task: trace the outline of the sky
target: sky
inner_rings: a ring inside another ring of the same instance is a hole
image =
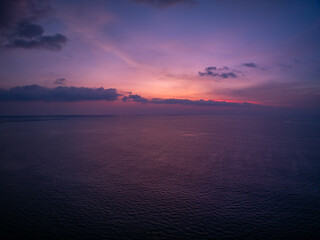
[[[197,113],[201,114],[226,112],[245,113],[271,111],[293,111],[320,115],[320,1],[312,0],[297,1],[275,0],[265,1],[233,0],[59,0],[0,0],[0,115],[77,114],[154,114]]]

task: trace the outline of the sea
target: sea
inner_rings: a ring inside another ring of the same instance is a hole
[[[226,115],[167,115],[163,116],[46,116],[0,117],[0,238],[5,240],[22,239],[189,239],[320,239],[320,119],[309,117]]]

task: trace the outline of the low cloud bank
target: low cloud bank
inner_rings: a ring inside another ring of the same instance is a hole
[[[205,106],[215,106],[215,107],[219,106],[234,107],[246,107],[257,106],[256,104],[246,103],[248,102],[239,103],[222,101],[206,100],[201,100],[203,99],[198,100],[180,99],[176,99],[172,98],[168,99],[156,98],[150,99],[150,100],[140,96],[141,95],[130,95],[128,96],[124,96],[122,99],[123,102],[134,102],[148,104],[146,103],[157,104],[177,104],[184,105]]]
[[[53,88],[49,88],[36,85],[29,85],[25,86],[19,86],[8,89],[0,89],[0,101],[34,101],[57,102],[86,101],[98,101],[102,100],[107,101],[117,101],[121,95],[122,96],[121,100],[124,102],[132,102],[144,104],[166,104],[173,105],[171,104],[200,106],[210,106],[219,107],[223,106],[230,107],[247,107],[256,106],[258,105],[245,102],[242,103],[210,100],[198,100],[182,99],[168,98],[170,99],[156,98],[148,99],[139,95],[131,94],[124,96],[116,89],[112,88],[106,89],[102,88],[74,87],[60,86]]]
[[[37,85],[30,85],[26,86],[21,86],[11,88],[8,90],[0,89],[0,101],[63,101],[76,101],[95,100],[116,101],[121,94],[118,93],[116,89],[110,88],[111,89],[98,88],[76,87],[65,87],[61,86],[54,88],[48,88]]]

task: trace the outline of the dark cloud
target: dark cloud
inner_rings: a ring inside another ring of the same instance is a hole
[[[258,65],[252,62],[250,63],[243,63],[242,65],[246,67],[257,68],[258,68]]]
[[[180,99],[176,99],[172,98],[170,99],[154,98],[150,100],[147,99],[138,95],[130,95],[122,98],[122,101],[127,102],[133,102],[157,104],[175,104],[184,105],[205,106],[212,106],[219,107],[217,106],[234,107],[244,107],[257,106],[257,105],[249,103],[243,102],[245,103],[238,103],[222,101],[204,100],[198,100]]]
[[[236,74],[232,72],[227,72],[229,73],[221,73],[219,76],[222,78],[237,78],[237,75]]]
[[[148,99],[144,98],[139,95],[135,95],[131,94],[128,96],[124,96],[122,99],[123,102],[137,102],[144,103],[148,103]]]
[[[179,99],[172,98],[168,99],[158,98],[147,99],[139,95],[129,94],[128,96],[124,96],[115,89],[94,88],[80,87],[68,87],[60,86],[53,88],[49,88],[36,85],[29,85],[25,86],[19,86],[8,89],[0,89],[0,102],[31,101],[58,102],[90,101],[99,101],[103,100],[108,101],[113,101],[118,100],[121,95],[123,102],[132,102],[146,104],[165,104],[170,105],[175,104],[182,105],[201,106],[224,107],[247,107],[258,106],[258,105],[245,102],[241,103],[209,100],[201,100]],[[55,80],[60,84],[64,84],[65,78]]]
[[[52,13],[53,11],[52,7],[50,6],[49,1],[45,0],[0,0],[0,30],[3,31],[7,30],[15,26],[23,19],[27,19],[33,22],[38,20]]]
[[[236,71],[230,71],[230,69],[229,68],[225,66],[221,68],[218,68],[214,66],[210,67],[208,67],[202,72],[198,71],[200,72],[198,74],[201,76],[207,76],[221,78],[225,79],[230,78],[236,78],[239,76],[234,72]]]
[[[132,0],[138,3],[152,6],[160,8],[166,8],[174,5],[181,4],[187,5],[191,5],[191,6],[196,4],[197,3],[196,0]]]
[[[55,84],[60,85],[64,85],[66,81],[66,79],[64,78],[59,78],[55,80],[54,83]]]
[[[0,45],[12,48],[39,49],[44,49],[58,51],[62,49],[63,45],[67,42],[67,38],[63,35],[58,33],[54,35],[43,35],[44,31],[45,31],[43,27],[35,22],[51,14],[53,11],[47,0],[0,0]]]
[[[67,38],[63,35],[59,34],[56,34],[52,36],[42,36],[35,38],[31,40],[23,39],[15,39],[8,44],[6,46],[10,48],[16,48],[35,49],[45,49],[54,51],[58,51],[62,49],[63,45],[67,42]]]
[[[93,88],[81,87],[64,87],[60,86],[55,88],[48,88],[37,85],[27,85],[29,86],[15,87],[8,90],[0,89],[0,101],[63,101],[74,101],[97,100],[114,101],[118,99],[118,97],[122,95],[118,93],[116,89]]]
[[[44,31],[43,27],[37,24],[34,24],[29,21],[30,20],[23,19],[25,20],[20,21],[16,28],[16,35],[17,33],[18,37],[27,38],[32,39],[30,38],[38,37],[42,35]]]

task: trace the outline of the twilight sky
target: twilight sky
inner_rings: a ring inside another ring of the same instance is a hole
[[[231,109],[238,112],[245,112],[251,109],[267,109],[281,107],[303,110],[310,113],[320,113],[320,2],[315,0],[288,1],[274,0],[269,1],[177,0],[54,0],[0,0],[0,114],[123,114],[146,113],[209,113]]]

